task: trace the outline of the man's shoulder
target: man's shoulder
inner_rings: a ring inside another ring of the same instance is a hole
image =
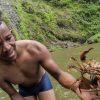
[[[46,48],[46,46],[45,46],[41,43],[37,41],[33,40],[18,40],[17,42],[16,40],[16,45],[19,47],[24,48],[24,50],[30,50],[28,51],[32,50],[36,50],[40,51],[40,52]]]
[[[31,45],[34,46],[42,46],[43,44],[37,41],[33,40],[18,40],[17,42],[16,40],[16,45],[23,46]]]

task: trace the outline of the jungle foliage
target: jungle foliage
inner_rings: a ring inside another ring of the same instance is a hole
[[[20,20],[18,26],[19,30],[23,33],[23,39],[35,39],[45,44],[49,44],[53,42],[60,41],[68,41],[84,43],[87,42],[89,43],[98,42],[100,41],[100,0],[13,0],[13,5],[15,9],[19,16]]]

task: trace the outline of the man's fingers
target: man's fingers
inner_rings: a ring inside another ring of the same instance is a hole
[[[83,90],[86,92],[96,92],[100,91],[100,89],[98,88],[96,89],[95,89]]]

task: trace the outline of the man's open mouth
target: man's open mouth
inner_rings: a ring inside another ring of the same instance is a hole
[[[12,52],[8,55],[8,58],[13,58],[15,55],[14,51]]]
[[[15,51],[11,50],[11,51],[5,54],[1,55],[1,59],[2,58],[6,60],[15,60],[16,56]]]

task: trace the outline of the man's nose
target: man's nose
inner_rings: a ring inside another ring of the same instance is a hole
[[[3,46],[3,52],[5,52],[9,51],[11,46],[9,46],[11,45],[5,42]]]

